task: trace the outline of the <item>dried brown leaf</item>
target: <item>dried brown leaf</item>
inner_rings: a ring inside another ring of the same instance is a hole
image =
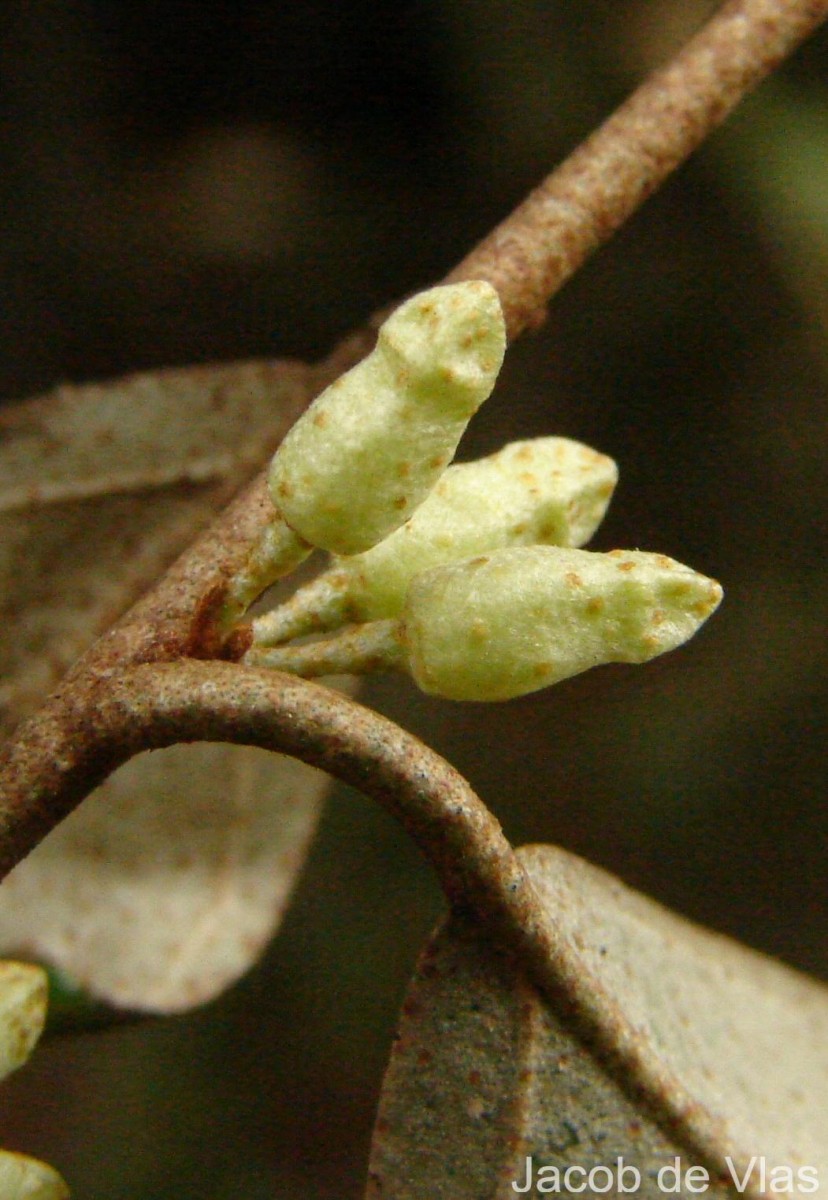
[[[298,363],[251,363],[145,373],[112,383],[58,388],[52,394],[5,408],[0,414],[0,734],[7,733],[40,702],[78,655],[147,588],[269,454],[308,396],[308,371]]]
[[[374,1137],[368,1195],[386,1200],[504,1200],[526,1189],[528,1158],[537,1187],[540,1169],[606,1165],[617,1172],[618,1158],[641,1173],[637,1196],[662,1197],[673,1177],[657,1175],[679,1158],[682,1172],[699,1163],[710,1171],[709,1197],[736,1191],[733,1174],[750,1177],[746,1195],[759,1195],[762,1158],[768,1187],[807,1167],[828,1181],[828,990],[773,961],[682,920],[593,867],[553,847],[528,847],[519,853],[557,930],[561,969],[578,980],[575,1005],[543,999],[508,955],[489,945],[469,923],[455,918],[439,930],[423,955],[405,1001],[400,1032],[387,1073]],[[590,1009],[598,1038],[578,1035],[577,1009]],[[550,1172],[537,1192],[552,1191]],[[679,1195],[694,1195],[683,1180]]]

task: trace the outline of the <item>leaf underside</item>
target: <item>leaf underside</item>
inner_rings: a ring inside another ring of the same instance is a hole
[[[11,733],[19,720],[33,711],[74,660],[151,584],[267,458],[308,392],[308,371],[298,363],[250,363],[221,367],[197,367],[133,376],[114,383],[58,388],[52,394],[5,407],[0,413],[0,736]]]
[[[249,363],[141,375],[113,384],[58,389],[53,395],[12,406],[0,415],[0,723],[7,733],[40,702],[74,659],[146,589],[271,452],[291,417],[307,398],[308,372],[302,365]],[[246,969],[275,930],[314,829],[326,779],[306,766],[256,749],[225,745],[196,745],[143,754],[121,768],[10,874],[0,889],[0,951],[36,957],[57,966],[99,998],[123,1007],[156,1011],[181,1010],[213,997]]]
[[[327,778],[303,764],[253,748],[219,744],[178,746],[138,756],[117,771],[10,873],[0,888],[0,947],[57,965],[92,994],[120,1007],[166,1012],[188,1008],[214,997],[246,970],[275,931],[314,830]]]
[[[630,890],[609,875],[554,847],[536,846],[519,852],[557,932],[556,969],[575,991],[575,1010],[589,1011],[600,1038],[578,1034],[566,1001],[547,1002],[508,955],[491,946],[468,921],[452,918],[434,936],[422,956],[404,1004],[399,1033],[386,1077],[374,1135],[367,1195],[373,1200],[506,1200],[526,1178],[526,1157],[539,1169],[614,1164],[619,1157],[641,1172],[640,1197],[663,1196],[657,1172],[679,1156],[683,1170],[697,1163],[710,1169],[710,1197],[734,1192],[725,1156],[742,1178],[749,1170],[752,1155],[763,1155],[768,1166],[811,1167],[828,1179],[828,989],[772,961],[693,925]],[[747,1194],[758,1194],[758,1169],[753,1172]]]

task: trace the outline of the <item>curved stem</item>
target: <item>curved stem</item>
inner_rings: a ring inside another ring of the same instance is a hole
[[[461,775],[431,749],[384,717],[327,688],[294,677],[228,663],[185,660],[174,663],[140,665],[112,677],[96,696],[89,695],[86,711],[74,713],[78,737],[73,753],[62,760],[9,756],[0,777],[0,793],[28,796],[28,805],[3,812],[7,847],[13,846],[15,862],[32,848],[42,831],[29,820],[30,812],[57,805],[66,813],[111,772],[139,751],[189,741],[224,741],[255,745],[296,757],[353,786],[380,803],[401,822],[434,867],[453,909],[469,914],[519,956],[544,987],[560,990],[561,978],[548,921],[532,887],[499,824]]]
[[[524,329],[536,326],[544,320],[546,303],[599,245],[606,241],[753,88],[828,16],[827,0],[729,0],[665,67],[651,75],[588,139],[450,273],[448,281],[480,277],[489,281],[501,296],[510,342]]]
[[[51,813],[56,802],[66,813],[118,766],[140,751],[191,741],[221,741],[254,745],[301,759],[361,791],[398,819],[430,862],[455,913],[470,918],[498,943],[566,1018],[599,1052],[623,1085],[641,1078],[647,1095],[660,1095],[661,1080],[649,1075],[646,1059],[640,1062],[636,1044],[619,1046],[604,1018],[600,996],[585,983],[499,823],[464,778],[434,751],[387,719],[332,690],[295,677],[229,663],[182,660],[176,663],[138,665],[110,678],[97,697],[88,696],[86,712],[74,714],[81,740],[70,757],[60,760],[10,757],[0,775],[0,795],[27,794],[33,803],[0,813],[19,860],[43,833],[31,827],[30,814],[44,804]]]
[[[667,67],[653,76],[502,225],[480,244],[448,278],[489,278],[501,295],[511,340],[542,315],[543,305],[595,246],[608,237],[736,102],[828,15],[828,0],[730,0]],[[110,769],[141,748],[142,725],[139,721],[126,751],[102,748],[96,721],[110,699],[110,686],[122,697],[127,669],[143,663],[244,654],[250,641],[223,647],[219,618],[232,580],[257,544],[273,513],[261,475],[151,591],[81,659],[37,716],[22,725],[14,740],[0,751],[0,875],[31,850]],[[339,346],[303,385],[309,393],[326,384],[371,348],[376,330],[370,326]],[[311,685],[270,676],[274,694],[285,686],[301,712]]]

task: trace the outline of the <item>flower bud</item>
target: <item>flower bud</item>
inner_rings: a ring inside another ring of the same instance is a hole
[[[48,993],[48,984],[44,970],[37,965],[3,960],[0,964],[0,1079],[20,1066],[28,1057],[43,1028],[45,1017]]]
[[[398,615],[412,577],[433,567],[511,545],[550,544],[576,547],[588,540],[603,517],[617,479],[617,467],[611,459],[579,443],[563,438],[546,437],[512,443],[486,458],[450,467],[406,524],[365,553],[338,561],[334,569],[346,573],[349,611],[352,619],[368,620]]]
[[[718,605],[722,594],[719,584],[662,555],[633,551],[614,551],[608,554],[545,546],[510,547],[460,563],[438,567],[415,578],[409,590],[400,629],[408,667],[417,684],[426,692],[457,700],[499,700],[530,693],[604,662],[642,662],[674,648],[689,638]]]
[[[491,392],[505,351],[505,325],[496,291],[485,281],[472,281],[435,288],[417,295],[399,307],[381,328],[375,350],[322,393],[289,432],[271,464],[269,483],[271,497],[289,525],[308,543],[345,555],[366,550],[403,524],[427,495],[448,465],[469,419]]]

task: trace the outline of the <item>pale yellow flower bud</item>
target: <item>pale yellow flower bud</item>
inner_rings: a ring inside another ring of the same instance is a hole
[[[549,437],[511,443],[487,458],[450,467],[406,525],[363,554],[339,561],[336,567],[346,573],[350,611],[362,620],[393,616],[401,610],[410,581],[420,573],[433,567],[511,545],[551,544],[577,547],[589,539],[602,519],[617,480],[617,467],[611,459],[574,441]]]
[[[3,960],[0,964],[0,1079],[21,1066],[29,1056],[44,1026],[48,995],[47,973],[37,965]],[[0,1196],[7,1200],[68,1200],[69,1192],[63,1180],[51,1167],[28,1156],[0,1149]]]
[[[505,327],[497,294],[486,281],[470,281],[424,291],[400,306],[382,326],[375,351],[321,394],[287,435],[272,463],[269,482],[272,499],[286,521],[306,542],[344,555],[366,550],[403,524],[427,495],[448,465],[470,418],[492,390],[505,350]]]
[[[48,984],[45,971],[37,965],[4,960],[0,965],[0,1079],[20,1066],[28,1057],[43,1028],[45,1018],[48,994]]]
[[[69,1190],[62,1178],[49,1166],[25,1155],[9,1151],[0,1151],[0,1195],[5,1200],[69,1200]]]
[[[401,610],[410,581],[423,570],[509,545],[544,544],[579,545],[588,540],[603,517],[617,479],[617,467],[611,459],[570,439],[546,437],[512,443],[486,458],[449,467],[429,495],[405,525],[362,554],[335,558],[330,569],[295,594],[286,604],[254,621],[254,638],[259,645],[271,645],[324,628],[332,628],[347,621],[366,621],[396,616]]]
[[[607,554],[545,546],[506,548],[465,562],[439,567],[417,577],[410,587],[402,620],[401,636],[409,671],[423,691],[457,700],[501,700],[532,692],[604,662],[642,662],[682,644],[718,606],[722,593],[719,584],[663,555],[620,550]]]

